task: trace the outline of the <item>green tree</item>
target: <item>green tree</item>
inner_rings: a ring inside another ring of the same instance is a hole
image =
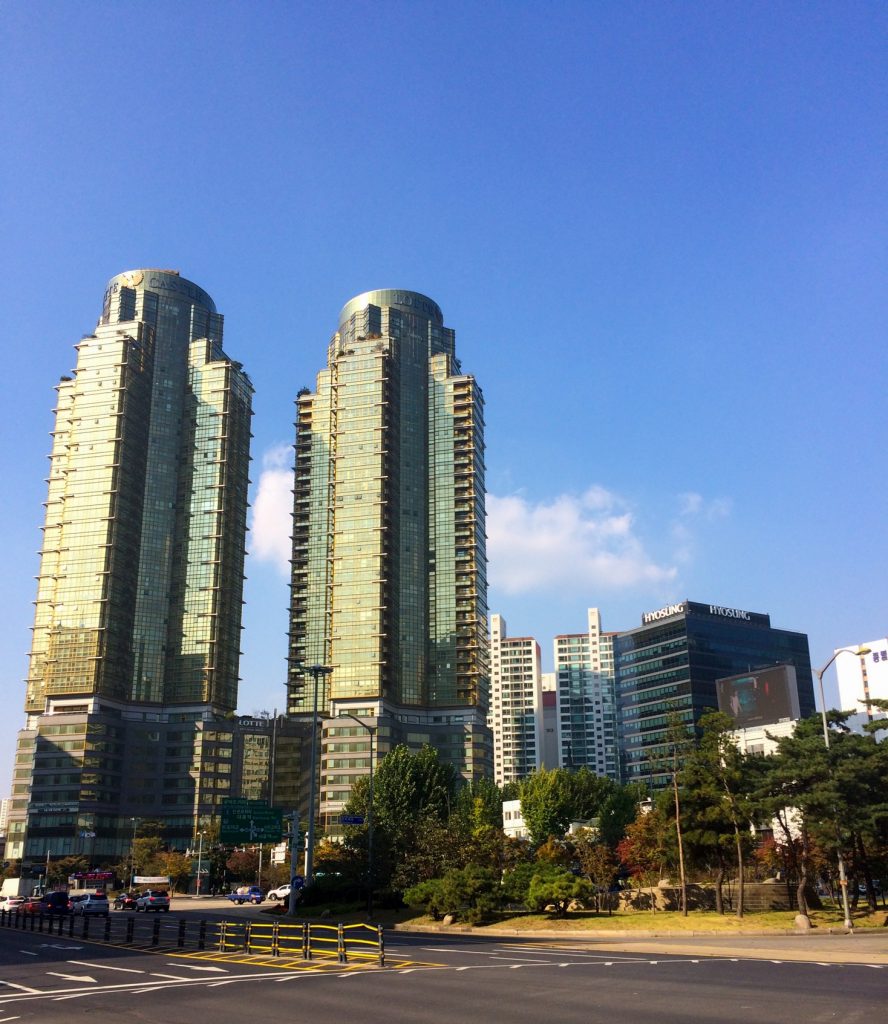
[[[531,878],[527,893],[526,902],[533,910],[544,910],[551,905],[556,917],[562,918],[566,916],[571,905],[575,903],[583,903],[592,897],[592,888],[588,880],[577,876],[567,869],[554,864],[540,862]]]
[[[72,875],[88,871],[90,866],[88,858],[82,855],[62,857],[56,861],[50,861],[46,878],[47,887],[65,885]]]
[[[196,860],[174,851],[160,854],[159,861],[161,870],[157,873],[169,876],[172,890],[176,891],[180,888],[187,889],[192,873],[196,868]]]
[[[426,880],[408,888],[404,894],[404,900],[409,906],[422,907],[436,920],[448,914],[472,924],[480,924],[490,919],[501,906],[502,894],[499,878],[494,871],[470,864],[463,868],[451,868],[440,878]]]
[[[131,856],[134,875],[144,875],[161,874],[160,856],[163,851],[163,843],[159,835],[134,839]]]
[[[392,873],[392,889],[403,891],[418,883],[443,876],[448,869],[459,867],[471,860],[469,853],[471,835],[464,820],[454,818],[446,822],[429,814],[417,821],[413,833],[413,841],[403,852]]]
[[[640,812],[635,821],[627,827],[626,835],[617,847],[617,855],[629,875],[636,880],[639,888],[655,886],[661,877],[668,859],[669,837],[673,826],[659,806],[647,811]],[[656,904],[652,897],[651,904],[652,911],[656,911]]]
[[[581,873],[591,882],[594,889],[596,901],[596,912],[601,913],[602,897],[609,891],[617,870],[617,860],[609,845],[598,840],[595,833],[590,829],[580,829],[572,838],[574,857]],[[612,911],[608,900],[608,914]]]
[[[461,817],[473,830],[485,826],[502,829],[503,820],[502,813],[503,795],[501,790],[491,779],[478,779],[460,786],[457,790],[450,817]]]
[[[509,903],[527,906],[528,891],[531,880],[540,867],[539,863],[535,861],[520,861],[505,872],[502,881],[503,896]]]
[[[232,852],[226,860],[226,867],[236,880],[242,883],[251,883],[255,881],[258,872],[259,860],[258,852],[253,849],[246,849]]]
[[[405,745],[398,745],[381,760],[375,774],[373,815],[375,828],[387,834],[395,847],[402,849],[408,845],[419,821],[427,816],[443,821],[447,820],[455,795],[457,775],[454,765],[440,761],[437,752],[428,745],[415,754]],[[355,782],[346,808],[348,813],[367,815],[369,796],[369,779],[362,777]]]
[[[571,782],[570,773],[563,769],[550,769],[540,768],[526,777],[520,784],[520,795],[522,816],[527,827],[531,843],[538,848],[549,836],[560,837],[564,836],[574,815],[574,789]]]
[[[736,915],[742,919],[744,911],[745,860],[755,844],[751,827],[755,810],[750,794],[750,778],[747,769],[747,760],[739,750],[733,738],[734,723],[730,716],[719,712],[708,712],[698,722],[701,732],[698,744],[686,755],[683,767],[680,804],[684,810],[686,838],[699,849],[707,849],[714,853],[718,866],[716,893],[719,912],[723,912],[722,887],[726,854],[731,849],[737,866],[738,892]]]
[[[884,783],[888,773],[888,750],[885,743],[877,743],[870,737],[850,733],[847,729],[848,713],[829,711],[830,747],[825,747],[821,720],[816,716],[799,722],[792,736],[779,738],[776,754],[769,758],[764,783],[765,799],[782,806],[796,808],[802,819],[802,834],[813,845],[824,849],[833,864],[838,850],[842,850],[844,860],[865,884],[871,909],[875,909],[874,867],[882,862],[888,831],[888,803]],[[804,906],[803,881],[799,884],[800,906]]]
[[[612,783],[605,792],[598,810],[598,839],[614,850],[626,833],[627,826],[635,820],[639,806],[647,792],[644,786],[637,783],[622,785]]]
[[[427,877],[428,869],[416,863],[406,863],[414,853],[422,830],[433,827],[432,823],[446,823],[456,799],[457,773],[452,764],[440,761],[436,751],[427,745],[414,754],[406,745],[398,745],[381,760],[374,776],[373,809],[374,831],[374,875],[377,880],[385,878],[396,892]],[[369,816],[369,779],[365,776],[356,780],[346,807],[347,813]],[[346,844],[357,849],[366,849],[367,829],[366,825],[346,830]]]
[[[602,807],[611,793],[618,786],[610,778],[596,775],[585,766],[581,766],[578,770],[568,773],[571,796],[571,821],[584,822],[600,818]]]

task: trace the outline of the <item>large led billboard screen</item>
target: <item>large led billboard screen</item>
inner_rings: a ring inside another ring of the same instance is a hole
[[[796,673],[793,665],[781,665],[716,680],[719,710],[731,716],[737,728],[771,724],[799,717],[799,705]]]

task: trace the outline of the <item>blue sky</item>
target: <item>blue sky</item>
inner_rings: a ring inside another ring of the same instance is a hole
[[[0,656],[6,700],[0,736],[0,792],[5,792],[22,707],[55,384],[75,363],[74,343],[95,327],[107,278],[128,268],[173,266],[208,290],[226,317],[226,350],[244,363],[255,385],[253,491],[256,516],[248,565],[240,711],[284,707],[287,466],[296,391],[313,383],[342,304],[364,289],[394,287],[423,291],[441,304],[464,367],[480,381],[486,398],[491,608],[507,617],[511,634],[535,634],[549,662],[553,634],[583,630],[587,606],[600,606],[606,629],[632,628],[644,611],[684,598],[771,613],[773,625],[809,633],[814,664],[824,664],[834,647],[886,635],[885,411],[888,235],[888,9],[883,3],[193,3],[7,2],[0,5],[0,212],[0,334],[7,385],[2,448],[4,566]]]

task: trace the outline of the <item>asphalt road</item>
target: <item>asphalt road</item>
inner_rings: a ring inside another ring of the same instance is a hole
[[[152,1024],[192,1024],[203,1019],[219,1024],[241,1024],[244,1020],[325,1022],[489,1024],[502,1020],[514,1024],[587,1024],[699,1022],[778,1024],[878,1021],[883,1018],[888,985],[888,965],[804,963],[759,958],[618,952],[595,945],[550,939],[524,940],[400,933],[388,935],[386,968],[325,962],[278,961],[228,954],[133,951],[61,936],[0,929],[0,1024],[14,1021],[65,1024],[87,1016],[97,1024],[124,1020]]]

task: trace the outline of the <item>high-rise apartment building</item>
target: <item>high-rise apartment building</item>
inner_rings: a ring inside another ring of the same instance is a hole
[[[165,822],[164,838],[174,845],[188,845],[200,818],[214,814],[229,787],[231,748],[213,724],[236,707],[238,679],[252,387],[242,367],[222,352],[223,320],[209,294],[174,271],[147,269],[120,274],[110,281],[97,329],[78,343],[76,370],[59,382],[26,702],[27,723],[19,738],[14,777],[9,856],[32,858],[77,853],[111,857],[128,849],[134,823],[142,818]]]
[[[561,766],[560,749],[560,731],[558,719],[557,678],[556,673],[542,673],[541,679],[542,699],[540,764],[547,769],[557,768]]]
[[[415,292],[383,290],[364,293],[345,304],[314,390],[299,393],[297,407],[288,696],[288,714],[312,714],[315,702],[325,720],[322,737],[320,811],[326,817],[340,810],[355,777],[369,769],[370,736],[360,725],[330,721],[343,712],[354,713],[376,730],[379,755],[400,741],[417,747],[430,742],[468,778],[492,774],[492,753],[486,719],[489,686],[487,638],[483,398],[475,379],[461,372],[453,334],[436,303]],[[324,666],[330,673],[310,675],[309,666]]]
[[[600,611],[592,607],[588,612],[588,627],[586,633],[558,635],[554,640],[554,658],[557,693],[561,765],[567,768],[585,767],[599,775],[620,781],[619,740],[613,664],[613,633],[602,632]]]
[[[493,614],[490,622],[491,692],[488,722],[492,731],[494,755],[494,780],[499,785],[521,780],[540,766],[542,758],[543,705],[541,683],[540,650],[538,643],[531,637],[508,637],[505,619],[501,615]]]
[[[644,613],[640,627],[617,634],[613,640],[614,664],[621,723],[624,781],[642,783],[656,789],[668,785],[671,775],[673,744],[670,734],[673,720],[693,728],[706,711],[718,709],[717,680],[774,666],[793,666],[797,690],[799,715],[806,717],[814,712],[814,696],[807,635],[772,627],[767,614],[716,605],[685,601]]]

